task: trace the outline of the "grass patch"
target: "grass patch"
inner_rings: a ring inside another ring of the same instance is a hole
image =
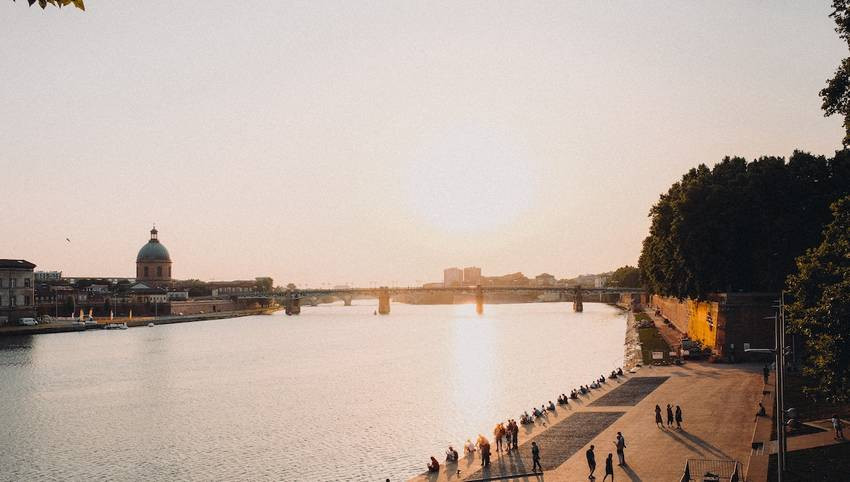
[[[669,354],[670,348],[659,333],[657,328],[653,327],[647,328],[638,328],[638,334],[641,345],[643,365],[658,364],[666,364],[670,363]],[[652,352],[662,352],[664,356],[663,360],[653,360],[652,356]]]
[[[637,322],[644,322],[642,321],[652,322],[652,320],[647,314],[640,312],[634,314],[634,317]]]

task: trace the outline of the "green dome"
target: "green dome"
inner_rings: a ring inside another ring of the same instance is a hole
[[[165,261],[169,262],[171,261],[169,253],[165,246],[157,241],[150,241],[141,248],[137,256],[137,262],[146,261]]]
[[[165,246],[160,243],[158,239],[158,232],[155,227],[151,231],[151,238],[148,243],[141,248],[137,256],[137,262],[148,261],[171,262],[169,253]]]

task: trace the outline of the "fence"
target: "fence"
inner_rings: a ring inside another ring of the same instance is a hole
[[[738,482],[742,480],[740,464],[734,460],[719,460],[689,459],[686,463],[681,482]]]

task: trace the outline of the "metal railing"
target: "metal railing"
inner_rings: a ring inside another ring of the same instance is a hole
[[[735,460],[719,460],[697,459],[687,459],[681,481],[682,482],[741,482],[743,479],[741,473],[741,465]]]

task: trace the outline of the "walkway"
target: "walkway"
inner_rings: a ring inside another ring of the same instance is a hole
[[[604,477],[604,460],[608,453],[614,453],[614,441],[618,431],[623,433],[627,446],[626,453],[627,467],[615,467],[616,480],[673,481],[680,477],[687,458],[718,459],[736,459],[745,466],[750,454],[755,410],[762,394],[761,365],[718,365],[703,363],[688,363],[683,366],[645,367],[625,380],[609,380],[604,389],[593,391],[591,395],[550,417],[546,427],[538,426],[520,434],[520,456],[493,454],[490,473],[481,472],[479,458],[464,458],[457,464],[448,464],[436,475],[424,474],[413,479],[419,481],[451,481],[480,479],[484,475],[495,476],[521,473],[531,467],[529,443],[534,440],[540,444],[544,476],[528,475],[517,480],[575,481],[586,481],[588,472],[584,453],[591,443],[596,446],[597,481]],[[683,410],[685,430],[680,431],[657,428],[654,421],[654,408],[656,404],[664,408],[667,403],[679,404]],[[616,393],[624,388],[623,395]],[[649,377],[653,380],[639,380]]]

